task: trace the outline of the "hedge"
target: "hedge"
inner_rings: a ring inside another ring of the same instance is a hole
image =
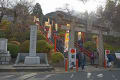
[[[12,58],[16,58],[19,51],[19,46],[15,44],[11,43],[8,43],[8,51],[10,51],[10,53],[12,57]]]
[[[53,53],[51,57],[52,63],[59,63],[64,61],[64,57],[62,53],[58,52],[54,53]]]
[[[39,40],[37,41],[37,45],[36,52],[39,53],[49,53],[52,48],[53,50],[53,47],[44,40]],[[29,51],[30,41],[28,40],[26,41],[25,41],[21,44],[20,48],[20,52],[28,53]]]

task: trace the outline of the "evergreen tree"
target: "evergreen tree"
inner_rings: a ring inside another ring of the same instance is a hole
[[[43,19],[43,15],[41,7],[42,6],[38,3],[37,2],[33,9],[33,15],[38,17],[41,25],[42,25]]]

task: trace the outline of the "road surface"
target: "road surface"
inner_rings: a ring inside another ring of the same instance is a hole
[[[34,72],[1,72],[0,75],[0,80],[120,80],[120,70],[113,70],[111,71],[98,71],[86,72],[84,71],[76,72],[60,73],[52,73],[44,72],[46,73],[42,72],[44,73]]]

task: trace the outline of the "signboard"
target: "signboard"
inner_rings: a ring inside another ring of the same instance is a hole
[[[76,65],[76,49],[75,48],[71,48],[69,51],[69,68],[75,67]]]
[[[116,58],[119,59],[120,59],[120,53],[115,53]]]
[[[105,50],[105,59],[108,60],[107,55],[108,54],[110,54],[110,50]]]
[[[110,50],[105,50],[105,54],[110,54]]]
[[[75,54],[76,52],[77,51],[73,48],[73,50],[72,48],[70,52],[72,53],[70,54]]]

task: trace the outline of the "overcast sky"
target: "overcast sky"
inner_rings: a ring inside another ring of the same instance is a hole
[[[64,4],[69,4],[71,9],[75,10],[79,12],[84,12],[86,9],[88,12],[95,11],[97,7],[101,5],[104,6],[106,1],[107,0],[89,0],[84,6],[83,2],[81,2],[78,0],[36,0],[37,3],[40,3],[44,14],[49,13],[57,10],[55,9],[58,8],[62,8],[66,5]]]

